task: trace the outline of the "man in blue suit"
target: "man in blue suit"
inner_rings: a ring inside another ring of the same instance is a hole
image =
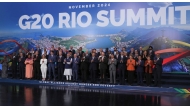
[[[54,82],[56,78],[55,72],[55,68],[56,56],[55,56],[53,51],[51,51],[49,56],[48,59],[48,68],[49,78],[50,81],[51,77],[51,69],[53,72],[54,78]]]
[[[91,82],[94,83],[96,82],[96,75],[97,71],[98,67],[97,69],[98,65],[98,58],[94,55],[96,55],[93,51],[91,58],[90,56],[90,60],[88,61],[90,61],[90,65],[89,69],[91,74]]]
[[[136,62],[136,66],[137,78],[137,82],[139,85],[143,85],[142,77],[144,70],[144,61],[142,59],[141,55],[138,56],[138,61]]]
[[[77,82],[78,80],[78,70],[79,66],[78,68],[79,62],[79,57],[78,59],[77,54],[74,54],[74,57],[72,61],[73,61],[72,64],[73,78],[73,80]]]
[[[118,69],[119,75],[120,85],[124,85],[125,83],[125,77],[126,65],[127,59],[125,55],[124,57],[124,52],[121,52],[117,60],[118,65]]]

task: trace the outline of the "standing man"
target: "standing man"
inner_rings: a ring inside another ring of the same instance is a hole
[[[14,52],[11,60],[12,64],[11,65],[12,74],[12,78],[17,78],[17,66],[18,58],[16,54],[16,52]]]
[[[80,61],[81,63],[80,67],[82,75],[82,82],[85,82],[86,84],[87,78],[87,74],[88,66],[87,68],[89,60],[89,58],[85,56],[87,55],[85,54],[84,52],[83,55],[80,59],[82,60]]]
[[[155,66],[154,69],[154,81],[155,81],[154,85],[160,87],[161,87],[161,75],[163,71],[162,66],[163,60],[160,56],[160,54],[156,54],[156,58],[157,57],[154,61]]]
[[[25,56],[24,58],[23,53],[20,53],[20,55],[18,61],[19,71],[20,75],[20,79],[24,79],[25,77],[25,62],[24,64],[25,60]]]
[[[49,56],[48,59],[48,70],[49,76],[48,80],[52,79],[51,78],[51,69],[53,72],[54,78],[54,82],[56,78],[55,69],[56,56],[55,56],[53,51],[51,51]]]
[[[77,54],[74,54],[73,62],[72,63],[72,67],[73,77],[73,81],[76,81],[77,83],[78,79],[78,72],[79,58],[78,59]]]
[[[141,56],[143,56],[144,50],[143,52],[141,45],[139,48],[138,54]]]
[[[100,58],[99,56],[100,69],[101,79],[101,83],[105,83],[106,79],[106,73],[108,62],[108,60],[106,56],[105,58],[105,54],[106,53],[102,52]]]
[[[114,83],[115,85],[116,83],[116,70],[117,60],[115,59],[113,54],[111,54],[111,59],[109,59],[108,65],[109,65],[110,79],[110,84]],[[125,69],[125,66],[124,67]],[[112,79],[112,77],[113,77],[113,78]],[[113,80],[114,80],[114,81],[113,82]]]
[[[57,65],[58,75],[58,79],[59,81],[63,80],[63,75],[64,67],[64,63],[63,65],[64,59],[65,57],[63,55],[61,49],[59,52],[59,56],[57,58]]]
[[[66,80],[69,81],[71,81],[72,71],[72,60],[73,60],[68,52],[66,59],[65,57],[64,61],[65,65],[64,75],[66,76]]]
[[[98,67],[97,69],[98,65],[98,58],[96,57],[94,52],[93,51],[91,58],[90,56],[90,60],[88,61],[90,61],[90,65],[89,69],[91,74],[91,81],[92,83],[96,83],[96,75],[97,71]]]
[[[39,80],[41,75],[40,68],[40,63],[41,57],[38,52],[39,51],[36,51],[34,57],[33,61],[34,59],[34,65],[33,63],[34,67],[34,71],[33,69],[34,76],[34,80],[35,79]]]
[[[74,51],[73,46],[70,46],[69,52],[70,50],[72,53],[72,57],[73,57],[75,53],[75,49]]]
[[[39,45],[38,44],[35,51],[38,51],[38,54],[41,55],[42,53],[42,52]]]
[[[142,76],[144,72],[144,62],[141,57],[141,55],[138,56],[138,61],[136,63],[137,68],[136,66],[137,78],[137,82],[139,85],[143,85],[143,81],[142,78],[143,80]]]
[[[153,61],[155,56],[155,53],[152,46],[149,46],[148,52],[148,56],[149,55],[151,60]]]
[[[118,65],[118,69],[119,75],[120,85],[124,85],[125,83],[125,77],[126,65],[127,59],[123,54],[125,53],[121,52],[121,54],[119,56],[117,61]]]

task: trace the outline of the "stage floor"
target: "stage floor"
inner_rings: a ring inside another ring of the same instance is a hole
[[[74,87],[63,86],[45,85],[20,84],[16,83],[0,83],[0,106],[169,106],[173,105],[178,106],[189,106],[190,104],[190,96],[189,94],[185,94],[163,93],[154,93],[154,94],[143,92],[144,93],[136,92],[131,92],[133,91],[128,92],[120,90],[112,90],[104,88],[98,89],[94,88]]]
[[[117,91],[130,92],[150,93],[157,94],[190,94],[190,88],[185,88],[167,87],[156,87],[138,86],[120,85],[101,84],[97,83],[97,84],[90,83],[72,82],[68,82],[50,81],[46,81],[32,80],[28,80],[10,79],[9,78],[3,79],[1,77],[0,82],[1,83],[15,83],[19,84],[34,85],[52,86],[66,87],[77,88],[81,88],[98,89],[115,90]]]

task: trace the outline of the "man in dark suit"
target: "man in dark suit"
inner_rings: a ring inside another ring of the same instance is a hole
[[[142,74],[143,76],[144,68],[144,60],[143,62],[142,58],[140,54],[138,57],[138,60],[136,62],[136,66],[137,78],[137,82],[139,85],[143,85]]]
[[[149,55],[151,60],[154,60],[155,54],[155,53],[152,46],[149,46],[148,52],[148,56]]]
[[[82,51],[82,47],[80,47],[79,50],[79,57],[82,58],[83,56],[84,51]]]
[[[36,51],[34,57],[33,61],[34,59],[34,65],[33,63],[34,69],[33,71],[34,75],[34,79],[35,79],[39,80],[41,76],[40,63],[41,57],[38,52],[39,51]]]
[[[127,60],[125,56],[123,54],[125,53],[121,52],[120,53],[120,54],[117,60],[118,66],[118,71],[119,75],[120,85],[124,85],[125,83],[125,78],[126,64]]]
[[[37,45],[35,52],[38,51],[38,53],[41,57],[42,52],[39,45]]]
[[[88,67],[89,58],[85,56],[87,55],[84,53],[83,52],[83,56],[79,59],[81,59],[80,64],[81,62],[80,67],[82,75],[82,82],[86,82],[87,80],[87,72],[88,68],[87,65]]]
[[[103,50],[104,49],[100,48],[98,53],[98,57],[101,56],[101,55],[103,51]]]
[[[154,61],[154,66],[155,64],[154,68],[153,72],[154,70],[154,81],[155,81],[154,85],[160,87],[161,85],[161,75],[163,71],[162,66],[163,60],[164,59],[160,57],[160,54],[156,54],[156,59]]]
[[[66,48],[63,48],[63,54],[62,52],[63,57],[66,57],[67,56],[67,52]]]
[[[135,56],[135,52],[134,48],[131,48],[130,52],[128,52],[128,56],[132,55],[130,56],[134,57]]]
[[[64,65],[63,63],[65,58],[63,55],[61,50],[60,49],[59,54],[57,57],[57,65],[58,75],[58,79],[59,81],[63,80],[63,77]]]
[[[57,55],[57,51],[54,47],[54,45],[52,45],[50,51],[49,55],[50,53],[51,55],[51,50],[55,56]]]
[[[97,71],[98,67],[97,69],[98,65],[98,59],[95,55],[95,53],[92,53],[92,55],[89,60],[90,61],[90,65],[89,69],[91,74],[91,82],[94,83],[96,82],[96,75]]]
[[[12,62],[11,66],[12,74],[12,78],[17,78],[17,67],[18,57],[15,52],[14,52],[12,56],[11,62]]]
[[[70,46],[69,52],[70,50],[72,54],[72,58],[73,57],[75,53],[75,49],[74,51],[73,46]]]
[[[18,59],[18,63],[20,76],[20,79],[24,79],[25,77],[25,62],[24,64],[25,60],[25,56],[24,58],[23,53],[20,53],[20,55]]]
[[[138,53],[142,58],[144,51],[142,49],[142,47],[139,47]]]
[[[103,53],[102,51],[101,56],[99,56],[99,57],[98,61],[99,59],[100,69],[101,79],[101,83],[105,83],[106,79],[106,72],[108,64],[108,61],[107,56],[106,58],[104,51]]]
[[[52,79],[51,78],[51,69],[53,72],[54,78],[54,82],[56,78],[55,69],[56,55],[55,56],[53,51],[51,51],[49,56],[48,57],[48,67],[49,79],[48,80]]]
[[[73,61],[72,64],[73,80],[77,82],[78,80],[78,70],[79,66],[78,66],[80,61],[78,57],[77,58],[77,54],[74,54],[74,57],[72,61]]]

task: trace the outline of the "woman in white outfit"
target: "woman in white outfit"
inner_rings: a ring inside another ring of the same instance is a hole
[[[42,77],[42,81],[45,81],[47,72],[47,60],[44,54],[43,53],[42,58],[40,61],[41,67]]]

